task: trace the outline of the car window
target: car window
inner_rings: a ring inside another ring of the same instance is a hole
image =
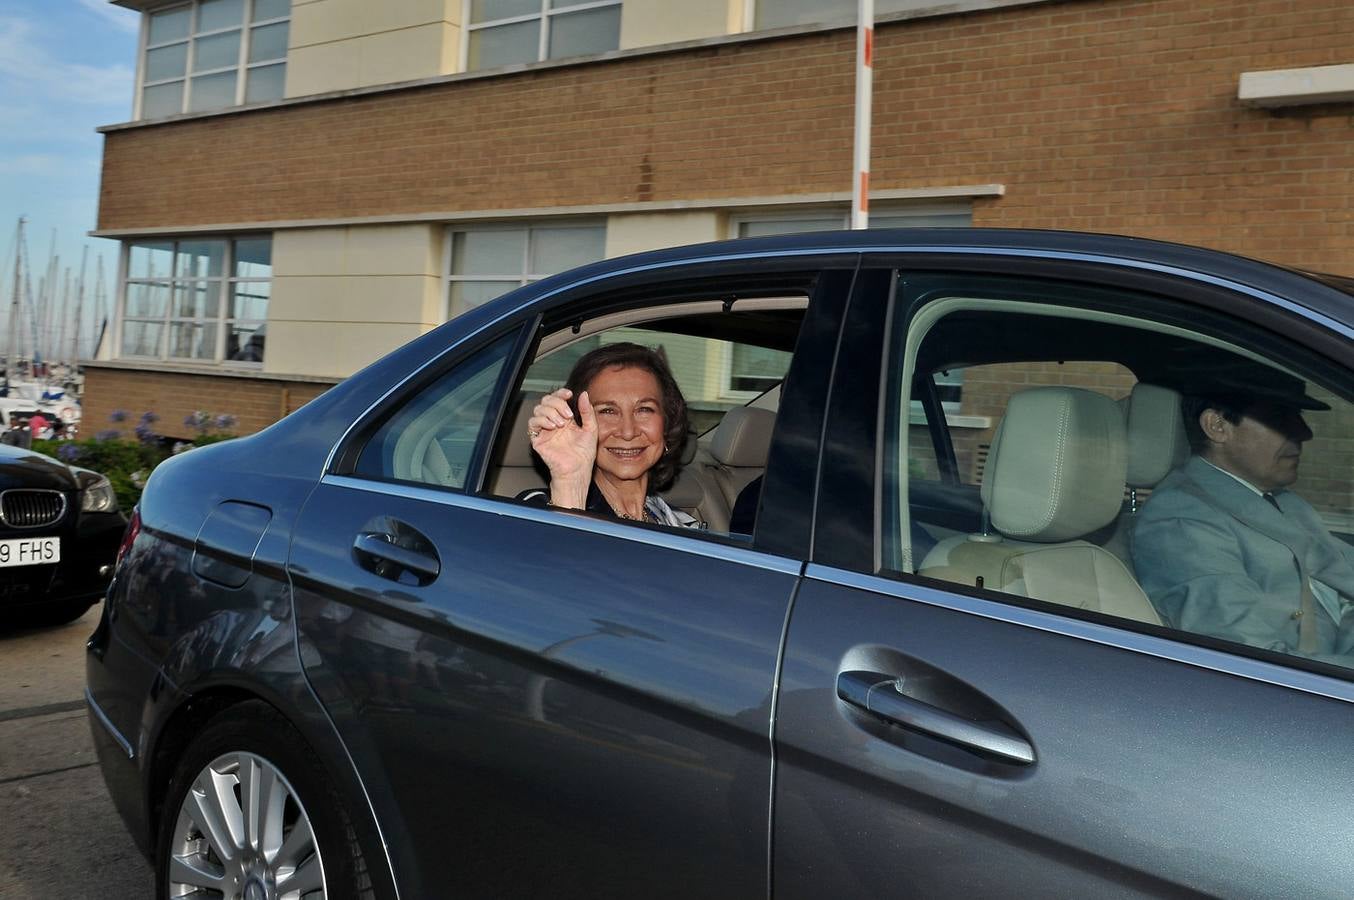
[[[883,467],[882,568],[900,578],[916,574],[965,589],[993,592],[1074,615],[1086,612],[1173,630],[1190,639],[1354,667],[1354,615],[1345,616],[1354,594],[1354,479],[1350,465],[1354,436],[1354,411],[1339,370],[1238,321],[1187,311],[1165,299],[1110,294],[1079,303],[1062,289],[1050,288],[1041,303],[1038,284],[1007,285],[987,291],[937,292],[891,340]],[[958,402],[935,403],[936,385],[960,372]]]
[[[790,364],[803,301],[787,301],[790,308],[753,314],[725,313],[713,322],[671,314],[660,321],[609,328],[554,344],[530,364],[490,465],[488,493],[511,498],[547,485],[548,473],[525,439],[527,415],[542,395],[563,386],[574,364],[586,353],[605,345],[627,341],[657,350],[666,360],[687,404],[689,423],[688,439],[677,475],[657,492],[673,508],[694,517],[705,532],[751,535],[781,384]],[[758,316],[770,326],[759,333]],[[729,417],[737,409],[736,422]]]
[[[476,445],[483,430],[495,391],[516,338],[515,333],[502,338],[471,356],[429,385],[416,391],[402,406],[397,407],[364,446],[355,469],[355,475],[459,489],[464,487]]]

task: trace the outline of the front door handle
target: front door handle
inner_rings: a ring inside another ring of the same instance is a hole
[[[866,671],[846,671],[838,674],[837,693],[840,699],[894,725],[931,736],[1009,763],[1028,765],[1035,763],[1035,753],[1031,743],[1000,721],[974,721],[908,696],[899,689],[900,679],[896,676]]]
[[[401,569],[411,572],[422,585],[428,583],[436,578],[440,570],[440,563],[436,557],[403,547],[394,542],[396,536],[385,533],[362,532],[358,534],[353,545],[361,560],[364,555],[375,563],[371,568],[386,578]],[[378,563],[388,564],[383,566]]]

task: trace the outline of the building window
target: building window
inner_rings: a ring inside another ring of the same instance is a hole
[[[618,49],[622,0],[468,0],[468,20],[465,59],[466,71],[601,53]]]
[[[854,21],[858,8],[857,0],[756,0],[755,29],[766,29],[796,25],[838,22],[845,20]],[[875,15],[941,6],[936,0],[875,0]]]
[[[149,11],[145,16],[138,117],[151,118],[277,99],[283,97],[291,0],[194,0]]]
[[[455,316],[524,284],[587,263],[601,260],[604,255],[606,230],[604,224],[590,223],[531,226],[489,226],[481,228],[453,228],[450,232],[450,254],[448,302],[450,316]]]
[[[126,243],[125,276],[120,292],[120,357],[195,362],[224,362],[230,365],[257,365],[263,361],[266,316],[271,290],[271,236],[251,236],[226,239],[143,240]]]

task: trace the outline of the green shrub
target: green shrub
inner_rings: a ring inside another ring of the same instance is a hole
[[[177,442],[154,432],[152,427],[160,418],[151,412],[143,413],[134,431],[135,438],[127,437],[121,427],[128,417],[125,412],[117,411],[109,418],[116,427],[99,433],[95,438],[72,441],[34,441],[31,449],[72,465],[98,472],[108,478],[118,499],[119,507],[128,513],[139,501],[144,486],[154,468],[175,453],[233,438],[236,435],[217,430],[235,425],[234,417],[226,415],[215,416],[202,412],[193,413],[184,423],[198,432],[190,442]]]

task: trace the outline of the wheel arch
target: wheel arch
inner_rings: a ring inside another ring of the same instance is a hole
[[[145,754],[145,773],[148,846],[155,866],[154,853],[165,813],[166,798],[179,761],[193,740],[207,724],[232,709],[247,703],[256,702],[266,705],[290,725],[320,763],[346,803],[348,813],[364,845],[373,850],[367,854],[368,870],[377,897],[399,897],[382,831],[375,818],[359,775],[353,769],[345,750],[328,750],[314,739],[313,731],[266,691],[235,683],[209,684],[187,695],[167,714]],[[328,719],[321,714],[322,724],[314,720],[309,724],[331,729]]]

